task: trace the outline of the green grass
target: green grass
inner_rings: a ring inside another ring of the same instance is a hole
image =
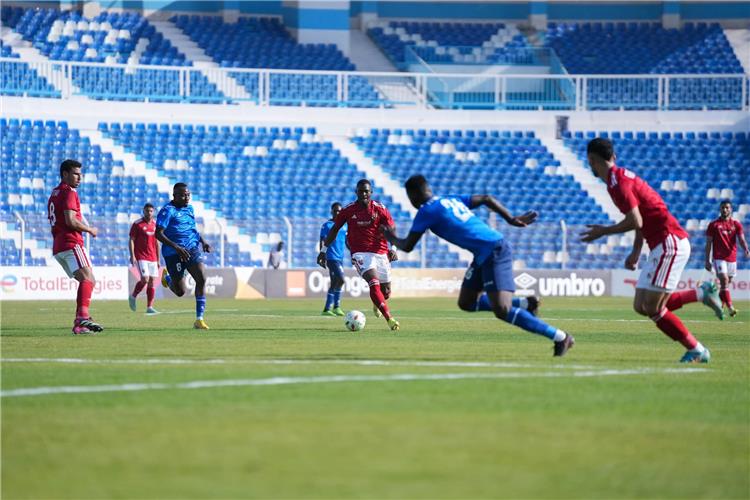
[[[564,359],[552,359],[552,343],[499,322],[486,313],[468,314],[458,311],[452,299],[392,299],[392,306],[404,329],[395,334],[370,314],[364,333],[345,332],[342,319],[317,317],[321,301],[252,301],[208,300],[210,332],[192,331],[192,300],[158,302],[163,314],[153,317],[130,313],[125,302],[95,302],[92,312],[108,329],[95,337],[74,337],[69,332],[72,303],[2,303],[2,391],[39,387],[116,385],[130,383],[168,384],[166,389],[2,397],[2,498],[203,498],[207,497],[530,498],[747,498],[750,494],[749,303],[739,303],[740,316],[720,323],[701,305],[686,306],[679,315],[713,354],[712,363],[697,372],[676,363],[684,350],[633,313],[627,299],[547,299],[541,316],[576,335],[577,345]],[[462,373],[499,377],[455,380],[375,380],[180,389],[171,384],[191,382],[344,375],[434,375]],[[10,362],[19,358],[71,358],[103,361],[98,363]],[[496,363],[488,366],[419,365],[416,360]],[[343,305],[370,313],[366,300],[348,301]],[[400,361],[394,364],[364,365],[356,360]],[[293,360],[297,363],[271,364],[270,360]]]

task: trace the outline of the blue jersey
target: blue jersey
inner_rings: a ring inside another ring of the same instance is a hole
[[[328,247],[326,254],[326,260],[339,261],[343,261],[345,245],[347,233],[347,226],[345,223],[340,229],[334,242]],[[324,240],[327,236],[334,224],[334,220],[328,220],[321,226],[320,235],[320,239]]]
[[[180,208],[175,207],[171,202],[162,207],[157,216],[156,221],[156,226],[164,228],[164,235],[176,244],[188,250],[197,246],[200,241],[200,237],[196,227],[195,217],[192,205],[190,205]],[[170,245],[162,245],[162,253],[164,257],[176,255],[176,251]]]
[[[411,232],[424,233],[428,228],[441,238],[450,242],[473,253],[476,264],[482,264],[492,252],[496,244],[503,239],[502,234],[490,227],[469,209],[471,196],[448,196],[444,197],[434,196],[420,207],[412,225]]]

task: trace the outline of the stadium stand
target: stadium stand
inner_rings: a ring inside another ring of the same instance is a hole
[[[494,195],[513,213],[534,209],[540,212],[539,223],[555,232],[558,219],[565,219],[568,224],[601,223],[608,221],[606,214],[570,175],[559,175],[558,169],[560,164],[546,149],[532,131],[491,131],[372,129],[368,135],[353,138],[354,142],[392,177],[402,183],[412,174],[419,172],[426,176],[437,194],[488,193]],[[499,220],[496,227],[507,236],[516,251],[516,257],[525,261],[526,266],[532,268],[560,268],[557,252],[561,243],[542,230],[516,230]],[[494,225],[487,211],[483,209],[480,215]],[[603,267],[609,262],[603,259],[598,263]],[[577,265],[590,265],[587,261]]]
[[[731,199],[735,205],[735,218],[747,224],[750,220],[747,215],[750,211],[750,190],[747,181],[750,170],[750,140],[747,133],[715,132],[671,132],[618,131],[586,132],[579,131],[572,133],[566,133],[565,144],[576,153],[583,162],[586,157],[586,143],[596,136],[608,137],[613,141],[618,158],[618,165],[632,170],[658,191],[679,221],[691,234],[692,253],[690,267],[701,268],[703,264],[705,238],[704,231],[709,222],[718,216],[718,207],[720,200]],[[589,246],[588,252],[595,251]]]
[[[607,22],[603,23],[550,23],[545,35],[545,45],[555,50],[568,73],[591,75],[654,75],[675,74],[682,75],[730,74],[743,75],[744,71],[722,29],[718,24],[686,23],[684,29],[666,29],[654,23]],[[742,90],[742,79],[699,78],[670,81],[668,90],[670,94],[670,109],[680,110],[721,109],[736,109],[741,106]],[[658,79],[634,79],[624,81],[605,79],[594,79],[589,81],[587,90],[590,109],[653,109],[659,87]]]
[[[367,33],[398,69],[403,70],[408,69],[405,52],[407,47],[412,47],[425,62],[446,64],[459,63],[493,63],[493,57],[498,57],[504,49],[527,46],[528,42],[515,26],[502,23],[450,23],[397,21],[387,22],[383,21],[375,23],[368,28]]]
[[[54,98],[60,97],[60,93],[34,70],[27,64],[23,63],[21,64],[2,61],[0,64],[0,94],[16,96],[30,95]],[[18,59],[21,57],[14,52],[10,46],[4,44],[0,40],[0,57],[14,59]]]
[[[192,66],[192,62],[188,60],[145,19],[139,14],[131,12],[105,12],[92,19],[85,18],[78,12],[62,12],[52,9],[24,9],[20,7],[2,6],[2,24],[12,28],[44,55],[53,60],[117,64],[130,64],[177,66]],[[94,98],[142,101],[146,95],[153,101],[173,101],[181,99],[179,89],[180,85],[177,72],[157,69],[141,70],[126,67],[76,66],[73,72],[73,81],[82,93]],[[195,71],[190,73],[191,102],[219,102],[227,99],[201,73]]]

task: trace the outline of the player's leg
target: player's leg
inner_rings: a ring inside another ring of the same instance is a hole
[[[721,261],[715,261],[715,267],[720,286],[719,297],[722,304],[726,306],[730,316],[736,316],[736,311],[733,306],[730,292],[728,286],[731,282],[733,277],[736,272],[736,262],[732,263],[723,260]],[[720,266],[716,264],[721,263]]]
[[[76,301],[77,306],[76,311],[76,317],[74,322],[73,333],[78,334],[103,331],[103,327],[92,320],[89,310],[92,295],[96,282],[90,260],[84,247],[77,245],[70,252],[66,260],[68,269],[72,271],[72,277],[79,282]]]
[[[194,329],[210,329],[204,320],[204,315],[206,306],[205,287],[205,265],[196,258],[189,263],[187,269],[190,274],[193,278],[195,282],[196,319],[194,323]]]
[[[701,302],[708,307],[713,310],[717,317],[723,321],[723,313],[718,291],[712,280],[704,281],[699,287],[694,289],[675,291],[671,294],[665,306],[665,307],[671,311],[679,310],[683,305],[695,302]]]
[[[383,254],[379,254],[375,256],[376,266],[376,275],[380,282],[380,289],[387,307],[387,302],[391,295],[391,266],[387,256]],[[391,330],[396,331],[400,329],[400,323],[392,315],[391,318],[386,318],[388,325]]]
[[[335,290],[336,281],[335,274],[335,268],[334,261],[327,261],[326,265],[329,271],[329,275],[330,281],[329,288],[326,297],[326,301],[323,310],[321,314],[325,316],[335,316],[335,314],[332,309],[333,309]]]
[[[657,246],[651,252],[636,284],[636,290],[633,306],[637,313],[649,317],[664,334],[683,345],[687,350],[680,362],[708,362],[710,358],[710,353],[692,334],[682,322],[667,306],[669,302],[671,293],[676,287],[680,276],[690,256],[690,246],[687,238],[679,240],[670,235],[663,245]]]
[[[133,290],[128,299],[130,309],[135,312],[137,308],[136,298],[146,286],[148,282],[148,275],[147,262],[142,260],[138,260],[136,266],[139,272],[140,279],[136,283]]]
[[[164,284],[164,278],[165,276],[169,277],[167,286],[176,296],[181,297],[186,293],[187,289],[184,280],[184,275],[187,270],[186,263],[181,261],[178,255],[172,255],[164,258],[165,260],[166,270],[162,277],[162,284]]]
[[[537,315],[539,307],[541,303],[541,299],[535,296],[521,297],[514,296],[512,299],[512,306],[525,309],[534,315]],[[492,311],[492,307],[488,296],[485,292],[476,300],[475,311]]]
[[[150,263],[150,276],[148,276],[146,292],[147,296],[147,307],[146,314],[158,314],[158,311],[155,310],[153,306],[155,295],[155,280],[158,275],[158,266],[156,261]]]
[[[481,267],[482,283],[488,295],[493,312],[497,318],[519,327],[529,332],[546,337],[554,342],[553,356],[563,356],[575,343],[574,337],[561,330],[546,323],[532,314],[526,309],[513,306],[513,294],[515,290],[512,269],[512,251],[508,242],[502,242],[493,249],[493,253]]]
[[[488,296],[483,291],[481,269],[476,266],[474,262],[472,262],[465,273],[459,293],[458,302],[458,307],[462,310],[468,312],[474,312],[478,310],[483,310],[492,311]],[[484,302],[483,306],[479,305]]]
[[[337,316],[343,316],[346,314],[341,307],[341,296],[345,280],[343,264],[341,261],[331,261],[329,264],[329,268],[331,277],[332,305],[332,312]]]

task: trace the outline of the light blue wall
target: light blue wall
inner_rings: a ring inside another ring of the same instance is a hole
[[[660,21],[663,13],[663,6],[662,2],[635,3],[631,2],[615,3],[579,3],[549,3],[547,13],[549,21],[579,20],[621,20],[644,21]]]
[[[284,6],[283,9],[283,19],[286,26],[291,29],[313,29],[336,30],[348,30],[350,26],[349,14],[349,10],[319,9],[308,9]]]

